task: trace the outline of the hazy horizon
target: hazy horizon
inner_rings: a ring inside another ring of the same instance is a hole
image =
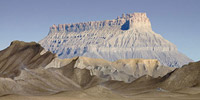
[[[57,0],[55,3],[55,0],[15,0],[0,0],[0,10],[1,14],[0,21],[0,35],[1,33],[0,42],[0,50],[1,50],[9,46],[10,42],[14,40],[27,41],[35,41],[37,42],[47,36],[49,29],[49,27],[55,24],[75,23],[80,22],[97,21],[115,19],[123,13],[146,12],[151,22],[153,31],[161,35],[166,39],[173,43],[177,46],[178,50],[190,58],[196,61],[200,60],[200,47],[197,46],[200,41],[198,31],[200,20],[200,12],[199,8],[200,2],[199,0],[169,0],[165,1],[155,0],[150,1],[144,0],[137,1],[135,0],[108,0],[110,1],[103,0],[99,1],[89,0],[80,1],[76,0],[69,1],[63,0]]]

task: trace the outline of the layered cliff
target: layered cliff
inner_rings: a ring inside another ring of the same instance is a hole
[[[148,17],[147,18],[146,13],[135,13],[131,14],[123,14],[122,16],[112,20],[98,21],[81,23],[69,24],[59,24],[58,26],[54,25],[51,27],[48,36],[47,36],[39,42],[45,49],[54,52],[52,53],[57,53],[60,58],[70,58],[78,56],[83,56],[95,58],[102,58],[107,60],[114,61],[119,59],[138,58],[153,59],[157,59],[164,65],[174,67],[179,67],[192,61],[192,60],[178,51],[175,45],[165,39],[160,35],[152,31],[151,24]]]
[[[95,29],[101,29],[107,27],[121,26],[122,31],[123,30],[127,30],[131,28],[144,28],[151,29],[151,24],[149,20],[146,15],[146,13],[134,13],[132,14],[123,14],[122,17],[119,17],[118,15],[117,19],[101,21],[96,21],[81,23],[65,24],[60,24],[57,26],[54,24],[51,28],[50,26],[50,30],[49,34],[57,32],[65,33],[72,32],[80,32]]]

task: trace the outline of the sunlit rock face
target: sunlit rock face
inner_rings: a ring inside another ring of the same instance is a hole
[[[120,59],[134,58],[157,59],[161,62],[162,65],[174,67],[179,67],[192,61],[191,59],[179,52],[174,44],[165,39],[160,35],[156,33],[152,30],[150,21],[146,14],[147,13],[135,13],[131,14],[122,14],[122,16],[112,20],[98,21],[80,23],[68,24],[59,24],[58,26],[54,25],[51,27],[48,36],[47,36],[39,42],[45,49],[54,52],[52,53],[57,53],[60,58],[70,58],[78,56],[83,56],[95,58],[102,58],[107,60],[114,61]]]

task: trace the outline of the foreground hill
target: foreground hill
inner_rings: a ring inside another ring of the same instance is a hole
[[[199,87],[200,85],[200,61],[198,62],[192,62],[187,65],[185,65],[181,68],[180,69],[176,69],[173,73],[170,73],[164,77],[162,78],[165,80],[162,84],[162,87],[169,90],[178,90],[191,87]]]
[[[193,62],[185,65],[181,68],[174,69],[170,67],[166,67],[161,65],[158,60],[152,59],[123,59],[112,62],[102,59],[96,59],[84,57],[77,57],[70,59],[60,59],[54,54],[50,52],[43,50],[45,49],[35,42],[27,43],[20,41],[13,41],[9,47],[2,51],[0,51],[0,100],[28,100],[26,99],[35,100],[103,100],[132,100],[133,98],[136,100],[170,100],[180,100],[184,99],[187,100],[196,99],[196,100],[200,99],[200,84],[200,62]]]
[[[11,94],[21,94],[42,95],[53,94],[64,91],[69,91],[85,89],[100,84],[105,81],[111,80],[122,81],[129,83],[138,78],[142,76],[147,74],[155,77],[163,76],[174,69],[169,67],[161,66],[157,60],[153,59],[135,59],[119,60],[115,62],[111,62],[101,59],[95,59],[83,57],[77,57],[70,59],[60,59],[56,57],[56,55],[48,51],[46,52],[43,47],[36,43],[35,42],[27,43],[20,41],[13,41],[9,47],[4,50],[0,52],[0,95]]]
[[[185,64],[182,68],[178,68],[162,77],[160,77],[154,78],[148,75],[145,75],[137,79],[130,83],[121,82],[117,81],[105,81],[103,85],[107,87],[116,92],[119,92],[120,94],[129,95],[138,94],[138,92],[141,93],[148,93],[152,91],[158,91],[167,92],[178,93],[182,94],[185,93],[186,95],[193,94],[200,94],[200,62],[193,62],[186,65]]]
[[[57,53],[60,58],[71,58],[79,56],[83,56],[88,57],[105,59],[111,61],[115,61],[121,59],[139,58],[148,59],[158,59],[162,65],[173,67],[180,67],[186,63],[193,61],[178,51],[175,45],[165,39],[160,35],[154,32],[151,27],[151,23],[149,19],[145,13],[134,13],[132,14],[124,14],[120,17],[117,17],[117,19],[101,21],[97,21],[81,23],[65,24],[53,25],[50,29],[48,36],[47,36],[39,42],[45,49],[54,53]]]

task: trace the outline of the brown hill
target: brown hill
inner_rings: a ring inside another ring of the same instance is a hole
[[[40,67],[44,67],[53,60],[54,57],[55,59],[55,54],[53,54],[50,52],[44,52],[44,54],[41,54],[41,52],[45,49],[38,44],[34,42],[28,43],[27,43],[20,41],[13,41],[10,45],[9,47],[4,50],[0,51],[0,77],[13,78],[19,75],[20,75],[20,70],[25,68],[30,69],[34,69]]]
[[[70,59],[58,59],[56,55],[50,52],[45,52],[43,48],[38,44],[33,42],[29,43],[18,41],[13,41],[9,47],[2,51],[0,51],[0,96],[11,94],[26,95],[34,96],[37,95],[48,95],[57,94],[61,92],[67,96],[67,98],[79,99],[86,98],[90,100],[93,100],[98,98],[102,98],[110,100],[118,99],[121,100],[127,100],[133,97],[142,98],[144,97],[149,98],[153,98],[156,96],[153,94],[158,94],[166,98],[173,96],[176,98],[181,98],[185,96],[199,98],[197,95],[200,94],[200,62],[194,62],[172,71],[173,69],[168,67],[162,66],[157,60],[153,59],[122,59],[114,62],[110,62],[102,59],[96,59],[84,57],[77,57]],[[73,96],[78,96],[75,98],[71,97]],[[160,96],[158,99],[160,100]]]
[[[187,65],[185,65],[181,68],[177,69],[173,72],[169,74],[162,78],[165,80],[161,83],[161,87],[166,89],[169,90],[178,90],[191,87],[199,87],[200,85],[200,61],[198,62],[194,62],[190,63]]]

